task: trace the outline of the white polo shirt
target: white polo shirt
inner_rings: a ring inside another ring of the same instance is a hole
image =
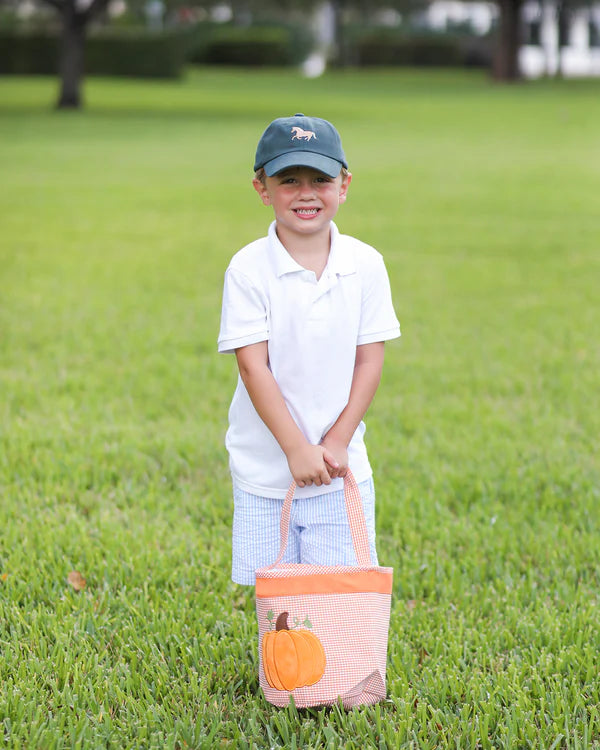
[[[383,341],[400,336],[399,324],[393,308],[389,281],[382,257],[375,249],[347,235],[340,235],[333,221],[331,225],[331,246],[327,266],[318,281],[315,273],[302,267],[290,255],[278,239],[273,221],[266,236],[244,247],[232,259],[225,276],[222,313],[218,351],[231,354],[237,348],[263,341],[268,341],[269,365],[292,416],[310,443],[318,444],[347,404],[352,382],[357,345]],[[242,489],[259,496],[279,498],[284,496],[292,479],[285,454],[254,408],[240,377],[229,409],[229,427],[226,438],[233,482]],[[358,483],[369,478],[371,471],[364,442],[365,425],[361,422],[348,447],[350,467]],[[298,488],[296,497],[309,497],[340,489],[343,485],[341,478],[328,485]]]

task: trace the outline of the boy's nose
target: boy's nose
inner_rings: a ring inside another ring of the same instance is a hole
[[[310,195],[310,196],[314,195],[314,186],[312,181],[300,182],[300,193],[302,196],[306,195]]]

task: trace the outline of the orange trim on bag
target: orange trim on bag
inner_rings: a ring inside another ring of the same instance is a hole
[[[392,573],[387,573],[375,571],[361,571],[356,573],[338,574],[319,574],[303,576],[295,576],[279,578],[256,578],[256,597],[263,598],[274,596],[317,594],[352,593],[371,593],[392,594]]]

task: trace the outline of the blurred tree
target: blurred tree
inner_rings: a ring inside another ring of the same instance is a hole
[[[521,41],[520,37],[521,23],[521,11],[525,0],[496,0],[499,10],[499,23],[496,49],[492,69],[493,77],[499,81],[517,81],[520,77],[518,58],[518,53]]]
[[[86,4],[76,0],[43,0],[59,12],[61,21],[61,34],[59,60],[60,91],[57,108],[80,108],[82,103],[81,86],[84,70],[84,49],[86,33],[89,24],[92,19],[99,16],[106,10],[109,0],[92,0]]]

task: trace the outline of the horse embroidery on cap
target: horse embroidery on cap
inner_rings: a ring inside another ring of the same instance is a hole
[[[302,139],[308,141],[312,139],[316,139],[316,134],[312,131],[306,131],[297,126],[293,127],[291,132],[295,134],[292,136],[292,140],[298,139]]]

